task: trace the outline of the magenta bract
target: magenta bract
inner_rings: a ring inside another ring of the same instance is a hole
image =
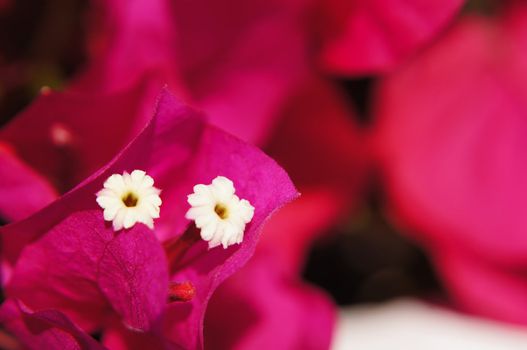
[[[524,268],[527,251],[527,218],[523,210],[527,206],[526,185],[527,164],[525,160],[527,121],[527,90],[524,85],[527,78],[527,7],[518,3],[508,8],[498,19],[476,16],[466,18],[438,43],[381,85],[378,119],[377,141],[394,212],[416,237],[436,256],[438,267],[454,297],[464,309],[504,320],[527,323],[527,318],[523,310],[527,307],[526,280],[520,271]]]
[[[34,312],[17,300],[10,299],[4,302],[0,308],[0,321],[4,327],[17,337],[25,347],[32,349],[59,349],[92,350],[104,350],[105,348],[97,343],[94,339],[76,326],[63,314],[57,311],[49,310]]]
[[[27,219],[1,228],[3,255],[14,268],[6,287],[8,297],[17,298],[33,310],[56,309],[64,313],[85,330],[94,330],[109,323],[117,314],[128,328],[163,335],[167,340],[186,348],[198,348],[202,346],[201,329],[206,305],[214,289],[227,277],[242,266],[253,253],[261,225],[272,212],[297,196],[296,191],[287,175],[278,165],[259,150],[207,124],[200,114],[183,105],[167,92],[163,92],[159,98],[155,115],[141,133],[110,162],[67,194]],[[226,249],[219,248],[208,250],[206,242],[194,236],[184,215],[188,207],[186,196],[195,184],[208,183],[219,174],[232,179],[240,197],[249,200],[256,209],[252,222],[247,226],[243,243]],[[95,194],[109,175],[141,168],[155,179],[156,186],[162,189],[163,205],[154,232],[140,223],[126,231],[114,232],[110,223],[104,222],[101,210],[95,201]],[[190,282],[195,286],[196,294],[189,302],[167,304],[169,282]],[[183,245],[185,249],[172,249]],[[185,239],[192,237],[188,245]]]
[[[380,0],[331,0],[321,2],[321,11],[323,15],[320,21],[322,48],[320,58],[322,66],[329,71],[346,75],[359,75],[383,73],[390,71],[436,37],[447,25],[461,7],[463,0],[427,0],[393,1],[388,2]]]
[[[229,2],[204,0],[188,2],[177,2],[165,0],[138,0],[130,1],[113,0],[96,2],[88,39],[93,48],[90,62],[87,69],[73,84],[73,88],[79,91],[91,91],[95,89],[114,91],[128,86],[148,73],[161,85],[166,83],[169,89],[207,112],[212,123],[247,141],[262,142],[268,134],[275,120],[275,116],[290,87],[296,85],[306,69],[305,52],[305,42],[299,22],[300,18],[286,9],[279,1],[254,1],[249,4],[239,0]]]

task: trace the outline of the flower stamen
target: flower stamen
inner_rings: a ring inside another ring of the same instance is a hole
[[[137,195],[136,194],[132,192],[129,192],[123,196],[122,199],[123,204],[127,207],[134,207],[137,205],[138,199]]]
[[[228,211],[226,206],[221,203],[217,203],[214,208],[215,213],[219,216],[218,217],[224,220],[228,218]]]

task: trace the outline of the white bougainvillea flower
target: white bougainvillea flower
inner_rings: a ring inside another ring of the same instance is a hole
[[[188,195],[188,202],[192,207],[186,212],[186,218],[194,220],[196,225],[201,231],[201,235],[202,239],[209,242],[209,248],[215,247],[221,244],[224,249],[231,245],[242,243],[246,224],[252,220],[254,213],[254,208],[246,199],[241,199],[235,194],[235,190],[233,182],[224,176],[219,176],[214,179],[210,185],[199,184],[193,187],[194,193]]]
[[[96,200],[100,207],[104,209],[104,219],[107,221],[112,221],[113,229],[116,231],[123,228],[127,229],[139,222],[144,224],[153,229],[154,225],[153,220],[159,217],[161,201],[159,195],[161,191],[154,186],[154,179],[141,170],[133,170],[130,174],[126,172],[122,174],[113,174],[105,181],[103,189],[98,192]]]

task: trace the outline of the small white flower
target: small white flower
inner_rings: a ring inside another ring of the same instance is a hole
[[[201,238],[209,242],[209,248],[215,247],[221,244],[224,249],[231,245],[241,243],[243,239],[246,224],[252,220],[254,212],[254,208],[247,200],[239,198],[235,193],[235,189],[232,181],[223,176],[219,176],[214,179],[210,185],[199,184],[193,187],[195,193],[188,195],[188,202],[192,207],[186,212],[186,218],[194,220],[196,225],[201,231]]]
[[[105,181],[103,189],[98,192],[96,200],[100,207],[104,209],[104,219],[107,221],[112,221],[113,229],[117,231],[123,228],[127,229],[139,222],[144,224],[153,230],[153,219],[158,218],[162,202],[159,196],[161,191],[154,186],[154,180],[142,170],[133,170],[130,174],[126,172],[122,174],[113,174]]]

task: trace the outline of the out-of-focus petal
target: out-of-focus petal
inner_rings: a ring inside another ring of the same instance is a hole
[[[363,138],[361,131],[354,121],[355,112],[352,105],[347,103],[344,95],[329,83],[317,78],[311,78],[303,82],[302,87],[297,89],[289,96],[289,100],[266,148],[267,152],[285,168],[301,191],[310,190],[330,191],[340,206],[342,211],[347,213],[356,203],[360,195],[368,169],[368,157],[369,149]]]
[[[43,178],[19,159],[6,147],[0,145],[0,191],[2,194],[0,197],[0,217],[7,221],[13,221],[22,219],[48,204],[57,198],[57,193],[47,180]]]
[[[307,62],[306,38],[302,27],[300,14],[297,7],[292,6],[291,1],[259,0],[248,2],[241,0],[213,1],[209,0],[198,0],[190,2],[172,2],[174,20],[178,36],[177,59],[180,73],[187,90],[199,106],[207,111],[211,118],[211,122],[245,140],[260,143],[266,140],[279,115],[279,111],[290,90],[298,85],[308,69]]]
[[[320,2],[323,14],[321,23],[322,41],[321,61],[324,68],[331,72],[349,75],[361,75],[386,72],[390,70],[435,38],[461,7],[463,0],[402,0],[394,1],[372,0],[332,0]]]
[[[272,252],[273,260],[280,264],[283,271],[287,271],[293,276],[300,273],[310,248],[314,241],[326,234],[342,215],[344,203],[332,192],[320,189],[316,190],[307,190],[303,192],[300,198],[287,205],[271,218],[266,225],[259,245],[268,254]]]
[[[521,51],[517,42],[519,33],[496,22],[474,18],[468,19],[439,44],[398,74],[385,82],[380,91],[379,126],[378,142],[390,190],[399,211],[432,238],[453,240],[470,249],[504,261],[523,261],[527,243],[521,227],[527,227],[527,217],[522,215],[527,199],[523,194],[527,189],[523,176],[527,171],[526,150],[527,106],[521,96],[527,96],[523,81],[527,74],[527,50]]]
[[[17,300],[9,299],[2,304],[0,311],[0,323],[10,332],[15,335],[20,342],[29,349],[56,349],[89,350],[103,350],[104,348],[70,321],[65,315],[55,310],[46,310],[34,312]]]
[[[144,82],[112,94],[100,94],[92,92],[83,94],[72,92],[57,93],[52,91],[44,93],[10,123],[0,131],[0,140],[8,144],[19,157],[39,173],[47,178],[61,192],[69,190],[112,158],[144,125],[148,120],[144,115],[143,99],[149,86]],[[153,105],[149,105],[150,110],[147,114],[150,118]]]
[[[527,186],[526,178],[527,170],[527,103],[527,63],[527,9],[524,4],[516,3],[499,18],[468,17],[454,29],[440,42],[381,85],[379,92],[378,127],[376,139],[391,201],[391,208],[399,221],[407,227],[409,232],[439,256],[439,269],[459,300],[472,311],[502,319],[526,322],[522,309],[526,301],[518,297],[525,290],[520,276],[510,272],[525,267],[527,248],[526,228]],[[465,277],[463,284],[460,278],[462,273]]]
[[[215,1],[205,0],[174,2],[163,0],[138,0],[130,1],[112,0],[98,3],[90,37],[94,53],[86,70],[73,85],[74,89],[84,91],[96,88],[111,91],[122,89],[149,71],[160,84],[168,84],[169,89],[184,99],[206,111],[212,123],[247,141],[262,143],[274,124],[277,113],[288,89],[297,84],[307,68],[305,55],[306,43],[301,24],[301,18],[296,8],[277,1]]]
[[[454,249],[444,252],[438,252],[435,260],[439,271],[444,277],[448,283],[448,290],[455,301],[455,305],[463,311],[490,318],[495,318],[512,323],[527,324],[527,316],[522,310],[527,307],[527,280],[521,266],[517,268],[500,265],[469,254],[464,251],[458,251]]]
[[[181,350],[181,348],[167,340],[162,334],[151,332],[135,332],[123,326],[122,324],[116,322],[107,327],[103,336],[102,342],[108,349],[115,350],[142,350],[146,349],[173,350]]]
[[[177,63],[174,59],[176,40],[176,34],[170,8],[170,2],[166,0],[91,0],[92,7],[89,18],[87,39],[89,56],[87,67],[73,82],[72,89],[80,91],[88,91],[95,89],[106,92],[118,91],[126,88],[138,82],[146,72],[158,72],[155,78],[174,87],[179,84],[176,71]]]
[[[302,282],[296,277],[285,271],[278,260],[274,260],[274,252],[259,249],[257,253],[247,266],[224,283],[213,296],[207,314],[205,325],[205,344],[216,349],[257,349],[262,348],[285,349],[327,349],[330,345],[335,315],[333,305],[322,292]],[[285,236],[288,231],[282,231]]]

